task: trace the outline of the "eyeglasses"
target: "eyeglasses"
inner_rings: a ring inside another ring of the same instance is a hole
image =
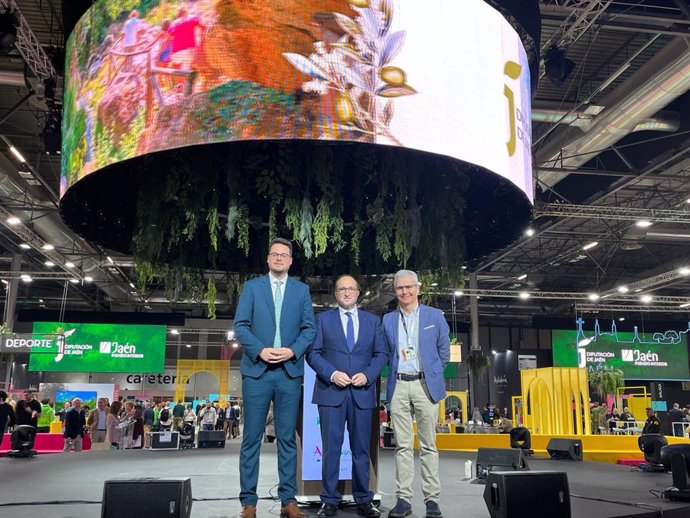
[[[280,258],[281,259],[286,259],[290,257],[290,254],[284,253],[280,253],[272,252],[268,254],[271,258],[276,259]]]
[[[395,291],[399,292],[406,291],[410,291],[419,286],[415,285],[406,285],[404,286],[399,286],[395,287]]]
[[[358,288],[354,287],[341,287],[334,290],[338,293],[357,292],[361,291]]]

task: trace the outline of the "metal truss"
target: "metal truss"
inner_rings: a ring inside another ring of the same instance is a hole
[[[9,280],[17,278],[21,278],[28,275],[33,280],[68,280],[77,279],[78,276],[67,272],[31,272],[19,271],[15,272],[11,271],[0,271],[0,279]]]
[[[501,298],[517,298],[522,299],[521,293],[526,293],[529,295],[524,300],[540,299],[561,300],[588,300],[592,294],[591,292],[560,292],[516,290],[468,289],[462,289],[462,296],[473,296]],[[639,304],[639,307],[645,308],[653,305],[651,304],[640,304],[639,295],[630,295],[615,293],[604,297],[600,297],[601,303],[598,307],[605,308],[609,307],[604,302],[612,301],[634,303]],[[653,297],[654,304],[674,304],[679,305],[686,304],[690,304],[690,297],[664,296],[659,295]],[[452,292],[437,293],[454,296]]]
[[[690,269],[685,268],[683,269],[678,269],[667,272],[636,281],[626,285],[629,291],[642,290],[655,286],[668,283],[680,279],[687,279],[690,274]],[[602,297],[619,293],[616,287],[601,293]]]
[[[17,38],[15,46],[31,70],[41,83],[50,77],[57,77],[57,73],[50,59],[43,49],[38,39],[30,27],[26,19],[21,12],[15,0],[0,0],[0,7],[11,10],[15,14],[17,21]]]
[[[688,313],[689,307],[682,308],[676,305],[638,305],[634,306],[630,305],[606,305],[584,304],[579,304],[575,306],[575,311],[585,313],[612,312],[623,312],[627,313],[642,312],[675,313]]]
[[[560,26],[542,46],[540,54],[543,57],[550,48],[555,46],[561,50],[567,50],[577,42],[605,11],[607,7],[611,4],[613,0],[574,0],[561,2],[561,7],[573,9]],[[543,78],[545,74],[544,59],[541,60],[539,78]]]
[[[534,210],[535,218],[548,216],[559,217],[616,220],[624,220],[633,221],[644,219],[654,223],[690,223],[690,211],[631,207],[617,207],[582,205],[568,204],[542,203]]]
[[[22,223],[12,224],[7,221],[13,216],[9,211],[0,205],[0,222],[9,230],[56,265],[69,274],[69,279],[76,278],[82,281],[82,276],[80,272],[76,271],[76,268],[67,266],[68,261],[62,254],[54,249],[50,249],[50,245],[34,232]]]

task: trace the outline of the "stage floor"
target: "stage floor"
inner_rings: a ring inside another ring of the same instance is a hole
[[[101,504],[57,505],[51,501],[80,500],[101,501],[104,480],[122,478],[190,476],[192,480],[192,492],[195,499],[228,498],[221,501],[194,501],[192,511],[193,518],[221,518],[237,516],[240,512],[238,470],[239,440],[227,443],[225,450],[209,449],[178,451],[129,451],[121,452],[99,451],[65,454],[42,455],[32,459],[0,458],[0,518],[100,518]],[[655,498],[648,490],[663,490],[671,485],[671,474],[632,472],[630,467],[594,462],[558,461],[534,457],[527,459],[532,470],[564,471],[568,474],[573,518],[598,518],[621,517],[649,518],[660,515],[661,509],[665,518],[687,518],[690,514],[690,503],[677,503]],[[441,451],[442,492],[440,505],[447,518],[487,518],[489,514],[482,497],[485,486],[463,479],[465,460],[470,459],[474,462],[476,455],[472,453]],[[258,513],[260,517],[278,516],[280,504],[267,499],[276,494],[277,463],[275,445],[265,444],[261,459]],[[394,463],[392,450],[381,450],[379,472],[382,516],[394,505]],[[415,485],[414,517],[424,517],[424,506],[421,495],[417,458]],[[592,498],[643,504],[639,507],[579,498],[574,495]],[[42,505],[2,506],[9,503],[40,502],[52,502]],[[357,516],[354,508],[340,510],[339,516]],[[315,516],[317,507],[307,510],[310,515]],[[138,517],[134,505],[130,516]]]

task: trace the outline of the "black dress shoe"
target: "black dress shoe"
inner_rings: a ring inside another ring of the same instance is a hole
[[[363,516],[366,518],[378,518],[381,514],[379,510],[375,507],[371,501],[364,504],[357,504],[357,511],[358,515]]]
[[[318,518],[322,518],[333,517],[337,515],[338,511],[338,506],[334,504],[324,503],[323,502],[322,506],[318,512],[317,515]]]

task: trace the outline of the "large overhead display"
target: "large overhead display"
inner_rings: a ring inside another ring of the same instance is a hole
[[[31,350],[29,371],[107,372],[159,373],[164,371],[166,327],[161,325],[86,324],[45,322],[36,322],[33,326],[34,333],[53,334],[48,347],[35,348]]]
[[[583,331],[583,322],[578,323],[578,330],[552,330],[553,361],[555,367],[586,367],[591,371],[612,368],[620,369],[624,374],[624,379],[635,380],[690,380],[688,361],[688,347],[687,334],[690,328],[684,330],[649,333],[641,333],[636,326],[633,332],[619,332],[614,321],[610,326],[595,321],[593,331]]]
[[[482,0],[444,1],[357,0],[209,1],[104,0],[96,3],[78,23],[68,43],[64,103],[61,196],[76,182],[110,165],[154,152],[201,144],[253,140],[313,140],[359,142],[419,150],[452,157],[486,169],[510,181],[532,201],[530,102],[530,77],[528,61],[519,35],[499,13]]]

